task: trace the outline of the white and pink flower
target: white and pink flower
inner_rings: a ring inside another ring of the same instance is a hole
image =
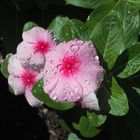
[[[99,110],[98,101],[97,96],[96,98],[95,92],[99,87],[103,78],[103,69],[99,64],[99,57],[98,57],[95,49],[91,41],[87,41],[85,42],[81,40],[72,40],[72,41],[61,43],[46,55],[46,61],[43,74],[44,80],[44,91],[49,94],[50,98],[58,102],[75,102],[80,101],[82,107]]]
[[[17,49],[17,56],[19,60],[20,60],[23,65],[28,66],[26,65],[31,66],[36,69],[39,70],[43,68],[45,63],[45,56],[48,52],[48,51],[52,50],[55,45],[52,34],[47,30],[44,29],[40,27],[34,27],[28,31],[25,32],[24,31],[22,36],[23,40],[18,46]]]
[[[40,78],[40,73],[37,71],[32,70],[34,69],[25,69],[21,64],[18,58],[17,59],[17,55],[12,55],[9,59],[8,70],[9,74],[10,74],[8,78],[8,82],[10,86],[11,86],[13,90],[15,95],[17,95],[24,94],[25,92],[25,96],[29,104],[33,107],[38,107],[42,105],[42,102],[35,98],[32,94],[31,89],[32,91],[32,87]]]

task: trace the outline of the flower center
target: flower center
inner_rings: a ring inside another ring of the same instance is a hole
[[[28,87],[30,88],[35,84],[36,80],[36,76],[30,72],[24,72],[21,77],[22,79],[23,84],[24,84]]]
[[[36,44],[35,49],[36,51],[41,53],[45,53],[48,52],[48,51],[50,47],[49,43],[44,41],[40,41]]]
[[[70,76],[72,74],[73,75],[78,72],[80,64],[81,64],[79,60],[76,58],[78,57],[72,56],[68,57],[65,57],[62,61],[62,63],[57,66],[57,67],[61,73],[65,76]]]

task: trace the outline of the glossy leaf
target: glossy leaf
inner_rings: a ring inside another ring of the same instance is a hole
[[[68,140],[82,140],[79,138],[78,137],[76,134],[72,133],[70,133],[68,137]]]
[[[7,67],[8,69],[8,63],[9,59],[12,54],[8,54],[4,60],[2,61],[1,66],[1,72],[5,78],[8,78],[9,74],[8,71]]]
[[[133,89],[138,93],[136,94],[140,95],[140,88],[133,87]]]
[[[100,0],[64,0],[68,3],[66,4],[70,4],[76,6],[84,8],[93,9],[94,9],[103,4],[106,3],[111,4],[109,3],[113,1],[111,0],[106,0],[108,1]]]
[[[139,14],[137,8],[136,8],[131,4],[127,3],[123,1],[119,1],[114,5],[113,3],[108,9],[107,7],[103,8],[99,7],[99,9],[97,8],[90,17],[88,22],[87,23],[90,27],[92,22],[94,27],[93,30],[91,32],[90,38],[94,41],[98,50],[103,57],[108,66],[109,69],[111,69],[116,61],[116,60],[121,53],[128,48],[138,41],[139,20]],[[102,8],[103,14],[99,12]]]
[[[25,24],[23,28],[23,31],[27,31],[33,28],[34,27],[38,26],[36,23],[32,22],[29,22],[25,23]]]
[[[55,38],[61,41],[68,41],[72,39],[78,38],[79,39],[85,39],[83,40],[89,39],[88,34],[87,32],[86,34],[87,29],[86,25],[81,21],[76,19],[71,19],[70,21],[70,19],[66,17],[62,17],[58,16],[60,17],[56,17],[52,22],[48,28],[50,30],[52,30],[55,36]]]
[[[105,115],[99,115],[101,114],[97,115],[96,113],[92,112],[93,113],[87,112],[87,116],[89,121],[93,126],[98,127],[102,125],[106,120],[107,116]]]
[[[79,125],[80,129],[80,133],[85,137],[89,137],[87,138],[92,137],[93,137],[99,134],[100,133],[100,129],[97,128],[92,125],[89,120],[85,117],[82,117],[81,116]]]
[[[140,0],[126,0],[131,3],[138,8],[140,8]]]
[[[124,69],[118,76],[121,78],[126,78],[133,75],[134,74],[140,70],[140,44],[138,44],[133,46],[129,49],[128,50],[128,54],[129,56],[128,61]]]
[[[110,99],[108,100],[110,107],[110,111],[109,113],[116,116],[121,116],[125,115],[128,111],[129,109],[128,104],[128,100],[126,95],[122,88],[120,87],[115,78],[112,78],[112,82],[111,93]]]
[[[43,86],[43,80],[42,79],[38,81],[38,83],[33,86],[32,91],[33,95],[38,99],[44,102],[48,107],[58,110],[66,110],[70,109],[74,107],[74,104],[72,103],[59,103],[54,101],[50,98],[49,97],[47,93],[44,93],[42,86]]]

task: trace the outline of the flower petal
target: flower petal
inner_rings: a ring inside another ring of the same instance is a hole
[[[8,67],[8,71],[10,74],[18,77],[25,71],[21,64],[19,58],[18,60],[17,55],[12,55],[9,59]]]
[[[17,95],[23,94],[25,91],[25,86],[20,78],[17,78],[11,75],[9,75],[8,79],[8,83],[12,88],[14,90],[14,94]]]
[[[80,99],[83,95],[83,90],[80,84],[73,78],[72,77],[68,79],[63,77],[64,78],[59,78],[59,79],[55,88],[49,93],[48,93],[50,97],[54,100],[58,101],[59,102],[74,102]]]
[[[17,57],[21,60],[26,61],[31,58],[35,51],[34,48],[34,44],[32,44],[28,43],[24,41],[20,43],[17,48]]]
[[[30,58],[29,63],[32,67],[33,65],[33,68],[38,69],[43,68],[45,63],[45,58],[44,54],[36,52],[36,53],[32,55],[31,60]]]
[[[32,95],[31,89],[26,89],[25,94],[25,96],[30,106],[35,107],[39,107],[44,103],[40,101]]]
[[[29,43],[35,43],[41,40],[44,40],[45,38],[45,32],[46,30],[40,27],[33,27],[32,29],[25,32],[24,31],[22,36],[24,41],[28,42]]]
[[[98,100],[95,93],[93,92],[90,93],[82,97],[82,99],[81,104],[83,108],[87,108],[92,110],[92,109],[96,110],[100,110],[98,102]]]
[[[77,81],[79,81],[79,82],[82,86],[84,90],[84,95],[88,95],[87,94],[98,89],[103,79],[103,68],[101,66],[97,65],[90,65],[84,66],[86,65],[81,65],[79,73],[75,75],[74,76]]]

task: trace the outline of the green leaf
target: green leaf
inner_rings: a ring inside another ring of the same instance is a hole
[[[87,112],[87,116],[89,121],[93,126],[98,127],[102,125],[106,120],[107,116],[105,115],[97,115],[96,113],[92,112],[93,113]]]
[[[80,128],[79,124],[73,123],[72,123],[74,128],[79,131],[80,129]]]
[[[42,79],[40,80],[33,86],[32,90],[33,96],[34,96],[38,99],[44,102],[48,107],[58,110],[66,110],[70,109],[74,107],[74,104],[72,103],[59,103],[54,101],[50,98],[49,97],[47,93],[44,93],[42,86],[43,86],[43,80]]]
[[[80,120],[79,126],[80,128],[80,132],[83,136],[88,138],[93,137],[99,134],[100,133],[100,129],[97,128],[92,125],[89,120],[85,117],[81,117]]]
[[[14,89],[13,91],[12,87],[9,86],[8,88],[11,93],[14,94]]]
[[[131,4],[123,1],[119,1],[114,5],[113,3],[109,8],[105,7],[98,7],[95,11],[89,18],[89,20],[86,24],[90,26],[91,26],[91,23],[93,23],[93,30],[91,30],[90,38],[94,41],[98,50],[103,57],[108,66],[109,70],[110,69],[114,66],[114,64],[119,55],[121,55],[123,51],[130,47],[138,41],[139,20],[139,13],[137,9]],[[103,14],[99,12],[102,8]]]
[[[72,133],[70,133],[68,137],[68,140],[82,140],[79,138],[78,137],[76,134]]]
[[[64,0],[68,3],[66,4],[69,4],[80,7],[84,8],[93,9],[97,8],[98,6],[106,2],[107,1],[101,0]],[[112,0],[107,0],[108,2]]]
[[[36,23],[32,22],[29,22],[25,23],[25,24],[23,28],[23,31],[27,31],[33,28],[34,27],[38,26]]]
[[[60,17],[56,17],[49,26],[48,29],[52,31],[53,31],[54,34],[56,39],[60,40],[61,41],[68,41],[76,38],[78,39],[82,39],[84,40],[89,39],[88,34],[87,32],[86,34],[87,28],[87,27],[82,21],[75,19],[71,19],[71,20],[67,17],[62,17],[58,16]]]
[[[9,74],[7,67],[8,69],[8,65],[9,61],[8,63],[10,56],[13,54],[8,54],[4,60],[2,61],[1,66],[1,72],[5,78],[8,78]]]
[[[66,121],[63,119],[59,119],[59,123],[63,129],[68,130],[66,131],[71,131],[71,130],[68,125]]]
[[[138,8],[140,8],[140,0],[126,0],[131,3]]]
[[[140,44],[136,44],[138,45],[135,45],[128,49],[128,54],[129,56],[128,61],[124,69],[121,73],[118,74],[118,77],[122,78],[126,78],[133,75],[134,74],[140,70]]]
[[[140,88],[133,87],[133,89],[138,93],[136,94],[140,95]]]
[[[109,100],[108,100],[110,107],[110,111],[109,113],[116,116],[121,116],[125,115],[128,111],[129,109],[127,97],[125,93],[122,88],[121,88],[113,76],[112,81],[111,93],[112,93]]]

